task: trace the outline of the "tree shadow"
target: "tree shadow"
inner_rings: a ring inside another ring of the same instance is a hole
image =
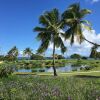
[[[100,76],[96,76],[86,75],[75,75],[75,77],[82,78],[100,78]]]

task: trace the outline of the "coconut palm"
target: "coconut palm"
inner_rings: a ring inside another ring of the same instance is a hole
[[[94,45],[96,45],[100,46],[100,45],[92,42],[86,39],[83,34],[83,30],[86,29],[90,31],[91,29],[91,24],[88,20],[84,20],[84,17],[92,12],[90,11],[92,10],[86,9],[81,9],[80,4],[79,3],[75,3],[75,4],[70,5],[68,8],[62,15],[65,26],[67,26],[67,30],[65,35],[65,39],[69,39],[70,37],[70,41],[72,45],[74,42],[74,38],[76,37],[80,44],[83,40],[85,40],[90,43]]]
[[[63,23],[61,21],[61,17],[58,10],[56,9],[51,10],[53,11],[47,11],[42,15],[40,16],[39,21],[39,23],[43,26],[39,27],[35,27],[34,30],[35,31],[39,33],[37,36],[37,38],[40,42],[41,40],[41,44],[38,50],[36,51],[40,53],[41,53],[46,51],[50,43],[54,44],[53,45],[53,64],[54,76],[57,76],[55,65],[55,55],[54,57],[55,53],[55,49],[57,48],[61,48],[61,52],[64,53],[66,51],[66,47],[64,45],[63,41],[61,37],[62,36],[65,34],[60,32],[60,31],[63,27]]]
[[[8,55],[14,56],[17,57],[18,55],[18,49],[15,45],[10,51],[9,49]]]
[[[28,59],[32,54],[32,49],[28,48],[27,48],[23,51],[23,55],[28,55]]]
[[[11,50],[10,49],[6,56],[8,60],[10,59],[11,60],[15,60],[17,58],[18,54],[18,49],[15,45]]]
[[[97,52],[98,46],[94,45],[91,49],[91,50],[90,58],[95,58],[95,60],[97,56]]]

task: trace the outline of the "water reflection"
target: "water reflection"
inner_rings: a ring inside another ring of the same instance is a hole
[[[87,66],[83,65],[79,66],[73,66],[70,64],[68,64],[63,67],[56,67],[57,72],[65,72],[76,71],[80,71],[82,67],[83,68]],[[47,68],[39,68],[27,69],[23,68],[15,70],[17,71],[15,72],[53,72],[53,68],[51,67]]]

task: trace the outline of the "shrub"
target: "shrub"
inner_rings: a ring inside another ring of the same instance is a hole
[[[81,55],[77,54],[74,54],[70,56],[72,59],[81,59],[82,58]]]
[[[13,67],[5,65],[0,65],[0,77],[3,78],[1,77],[6,77],[11,74],[14,70],[13,71]]]
[[[85,60],[88,58],[84,56],[81,58]]]
[[[45,58],[43,56],[36,54],[32,54],[30,58],[32,60],[43,60]]]

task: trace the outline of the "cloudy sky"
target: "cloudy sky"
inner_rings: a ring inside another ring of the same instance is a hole
[[[36,37],[38,33],[32,31],[32,30],[34,27],[39,25],[38,20],[39,17],[44,11],[54,9],[52,8],[57,8],[59,9],[61,13],[71,4],[76,2],[80,2],[82,8],[87,8],[92,10],[92,14],[85,18],[88,20],[92,23],[92,29],[93,29],[91,33],[85,30],[84,33],[83,31],[85,37],[89,40],[100,44],[100,19],[100,0],[0,0],[0,53],[2,54],[6,54],[9,50],[11,48],[16,45],[21,53],[27,47],[29,47],[34,50],[32,51],[35,53],[41,43],[36,40]],[[87,56],[90,54],[90,50],[92,45],[84,41],[81,45],[76,42],[73,46],[70,46],[69,41],[66,41],[65,44],[68,48],[68,50],[65,54],[65,56],[68,56],[74,53],[78,53]],[[50,45],[48,51],[47,49],[46,55],[48,56],[52,54],[52,45]],[[58,53],[60,53],[59,47],[56,51]],[[100,49],[97,50],[100,51]]]

